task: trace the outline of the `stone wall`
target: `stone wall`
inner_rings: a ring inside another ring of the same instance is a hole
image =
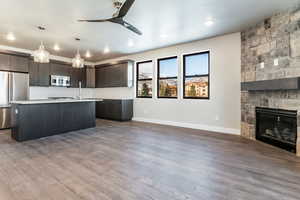
[[[296,77],[300,77],[300,8],[299,8],[276,14],[270,18],[242,32],[241,36],[242,44],[242,58],[241,75],[242,82],[277,79],[279,78]],[[241,135],[250,139],[255,139],[255,107],[259,106],[261,107],[276,108],[300,111],[300,91],[266,91],[264,92],[242,92],[241,97],[242,106],[241,110],[242,114]],[[278,59],[278,65],[273,64],[275,59]],[[298,140],[300,144],[300,135],[298,132]],[[299,144],[298,153],[300,156],[300,146]],[[300,125],[300,120],[298,120],[298,125]]]

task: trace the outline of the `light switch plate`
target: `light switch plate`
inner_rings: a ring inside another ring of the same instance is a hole
[[[263,62],[261,63],[260,64],[260,68],[263,69],[264,69],[265,65],[265,63]]]
[[[279,59],[274,59],[274,66],[278,66],[279,64]]]

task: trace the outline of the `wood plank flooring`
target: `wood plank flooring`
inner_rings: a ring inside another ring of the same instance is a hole
[[[42,139],[20,143],[14,142],[7,133],[0,134],[0,200],[75,200],[79,199],[96,200],[234,200],[300,200],[300,160],[295,155],[259,142],[247,140],[237,136],[166,126],[135,122],[129,122],[123,123],[98,120],[96,128],[78,131]]]

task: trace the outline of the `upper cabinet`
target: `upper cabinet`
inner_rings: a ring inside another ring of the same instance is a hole
[[[71,69],[72,69],[70,65],[63,64],[54,62],[50,64],[51,68],[50,73],[52,75],[69,76],[71,76]]]
[[[34,61],[30,60],[29,63],[29,68],[30,82],[30,86],[39,86],[48,87],[50,84],[50,64],[48,63],[35,63]]]
[[[18,72],[23,72],[27,73],[28,72],[29,62],[29,58],[26,56],[20,56],[5,54],[0,54],[0,70]]]
[[[6,54],[0,54],[0,70],[2,70],[9,71],[10,69],[10,56]]]
[[[11,55],[10,58],[10,63],[11,71],[20,72],[28,72],[29,60],[29,58],[28,57],[16,56]]]
[[[86,80],[85,85],[86,83],[86,88],[95,88],[95,68],[93,67],[87,66],[85,69]]]
[[[125,61],[120,61],[119,63],[111,65],[109,64],[100,65],[96,66],[95,73],[96,84],[96,88],[100,88],[121,87],[132,87],[133,85],[133,61],[127,60]]]
[[[83,88],[87,87],[86,86],[85,69],[71,68],[71,87],[76,88],[80,87],[79,86],[79,82],[81,82],[81,87]]]

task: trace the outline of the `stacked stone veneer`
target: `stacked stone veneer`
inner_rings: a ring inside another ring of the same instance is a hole
[[[266,20],[242,32],[241,36],[242,46],[242,58],[241,75],[242,82],[277,79],[292,77],[300,77],[300,9],[298,8],[277,14]],[[297,155],[300,156],[300,91],[273,91],[251,92],[242,92],[241,97],[242,113],[241,132],[242,136],[251,139],[255,139],[255,128],[256,124],[255,113],[255,107],[259,106],[261,107],[287,109],[288,110],[298,110],[298,132]],[[274,59],[279,59],[279,65],[274,67]],[[264,63],[264,68],[261,67],[261,63]]]

